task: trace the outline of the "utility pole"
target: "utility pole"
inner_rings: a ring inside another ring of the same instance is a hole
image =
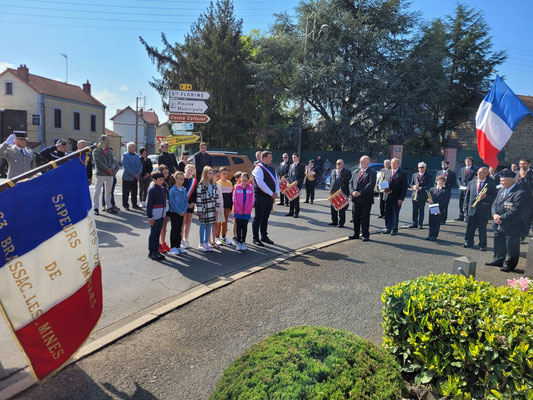
[[[58,54],[63,55],[61,56],[65,57],[66,67],[66,79],[65,83],[68,83],[68,56],[66,54],[60,53]]]
[[[136,97],[136,107],[135,114],[136,118],[135,127],[135,140],[136,148],[138,148],[138,107],[139,97]]]

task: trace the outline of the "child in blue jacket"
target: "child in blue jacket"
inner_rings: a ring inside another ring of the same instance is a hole
[[[171,229],[170,236],[171,248],[170,253],[174,255],[185,254],[186,250],[180,246],[182,238],[181,235],[184,217],[187,210],[187,192],[183,185],[185,177],[184,172],[179,171],[174,174],[175,185],[171,187],[169,194],[170,208],[168,213],[171,223]]]

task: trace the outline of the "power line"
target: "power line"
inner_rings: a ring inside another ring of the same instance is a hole
[[[4,20],[0,20],[0,22],[5,23],[11,23],[19,25],[21,24],[30,25],[58,27],[84,28],[95,29],[95,28],[104,29],[130,30],[145,31],[160,31],[188,32],[188,29],[157,28],[135,27],[118,27],[114,26],[82,25],[74,25],[62,24],[50,23],[32,22],[24,21]]]

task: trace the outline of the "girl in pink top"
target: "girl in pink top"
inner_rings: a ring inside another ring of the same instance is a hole
[[[249,183],[250,177],[248,173],[242,173],[240,183],[235,186],[233,193],[234,218],[237,226],[236,232],[237,236],[237,241],[236,250],[241,251],[246,251],[245,241],[247,232],[247,227],[248,223],[251,218],[251,213],[254,203],[254,191],[253,186]]]

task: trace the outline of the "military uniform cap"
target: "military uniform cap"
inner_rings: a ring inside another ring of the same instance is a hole
[[[25,131],[13,131],[13,135],[14,134],[16,138],[25,139],[27,139],[27,132]]]
[[[501,171],[500,172],[500,177],[503,178],[514,178],[516,177],[516,173],[511,170],[506,168]]]

